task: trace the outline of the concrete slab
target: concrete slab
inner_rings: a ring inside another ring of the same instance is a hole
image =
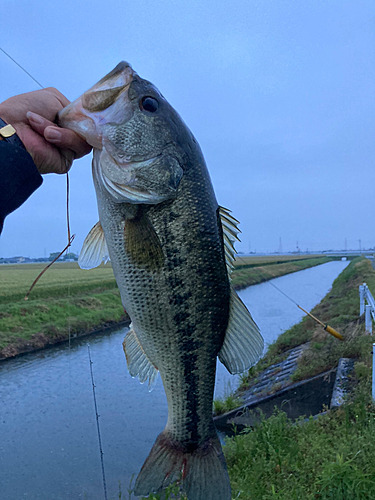
[[[342,357],[339,361],[338,368],[325,372],[306,380],[292,384],[291,375],[296,371],[298,358],[302,355],[308,344],[306,344],[290,351],[285,361],[271,366],[260,375],[257,380],[248,390],[236,394],[244,401],[242,406],[225,414],[213,418],[218,430],[228,435],[233,434],[235,428],[238,431],[248,426],[252,426],[261,419],[261,413],[266,417],[271,416],[276,407],[286,412],[289,418],[296,419],[302,416],[315,416],[325,410],[336,408],[342,404],[349,389],[348,377],[354,365],[354,360]]]

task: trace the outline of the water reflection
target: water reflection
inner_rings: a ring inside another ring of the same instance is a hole
[[[100,461],[86,338],[72,341],[71,349],[65,344],[0,364],[0,475],[1,499],[12,500],[27,498],[34,500],[54,500],[86,498],[90,500],[103,498]],[[109,497],[116,498],[119,479],[125,492],[132,476],[137,474],[157,435],[165,426],[168,408],[160,379],[150,394],[146,385],[142,385],[128,375],[121,344],[127,329],[122,328],[116,331],[90,337],[91,348]],[[260,327],[267,343],[272,342],[279,333],[299,320],[303,313],[268,284],[264,283],[240,292],[242,300],[247,304]],[[277,279],[277,285],[307,309],[312,308],[327,292],[333,280],[348,263],[334,262]],[[222,394],[229,381],[235,378],[228,376],[224,367],[219,363],[216,394]]]

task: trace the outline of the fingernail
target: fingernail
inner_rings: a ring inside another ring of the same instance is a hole
[[[32,112],[27,112],[26,115],[28,119],[36,124],[41,125],[43,124],[43,118],[36,114]]]
[[[59,142],[61,139],[61,134],[58,129],[50,127],[49,127],[45,130],[45,134],[44,134],[46,139],[52,142]]]

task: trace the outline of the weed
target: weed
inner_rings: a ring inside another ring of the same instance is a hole
[[[354,363],[354,369],[356,377],[360,379],[369,377],[371,373],[371,368],[370,368],[362,361],[358,361]]]
[[[296,426],[282,411],[276,410],[273,416],[265,420],[263,416],[258,424],[236,436],[227,440],[225,451],[232,487],[233,499],[238,495],[245,500],[272,499],[286,500],[303,498],[307,500],[334,500],[374,498],[375,459],[372,449],[372,444],[375,437],[375,408],[370,404],[369,393],[358,386],[354,397],[342,408],[335,412],[320,416],[317,420],[311,419]]]
[[[343,454],[337,454],[335,463],[326,463],[321,474],[322,479],[316,483],[321,489],[319,495],[320,500],[333,500],[354,499],[363,500],[375,497],[375,480],[368,474],[364,474],[353,462],[360,452],[359,450],[356,455],[349,460],[345,460]]]
[[[181,491],[180,482],[181,481],[177,481],[158,493],[150,494],[145,500],[187,500],[186,495]]]
[[[232,410],[237,408],[243,404],[242,399],[237,396],[233,394],[229,394],[229,395],[223,398],[215,399],[213,402],[213,413],[217,416],[228,412]]]

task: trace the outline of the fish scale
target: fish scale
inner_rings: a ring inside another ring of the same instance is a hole
[[[233,268],[234,252],[233,244],[238,235],[237,222],[228,211],[218,205],[200,147],[190,131],[176,112],[152,84],[140,78],[127,63],[120,63],[113,71],[59,114],[59,124],[79,132],[94,147],[93,174],[100,219],[86,238],[79,259],[80,267],[90,269],[110,257],[123,304],[133,323],[123,342],[129,373],[152,387],[159,371],[165,389],[168,405],[168,419],[165,429],[157,438],[136,480],[135,495],[146,495],[162,489],[175,480],[179,481],[189,500],[231,500],[229,479],[224,458],[212,418],[212,406],[217,356],[233,374],[244,371],[257,361],[263,350],[263,340],[251,316],[231,286],[229,272]]]

